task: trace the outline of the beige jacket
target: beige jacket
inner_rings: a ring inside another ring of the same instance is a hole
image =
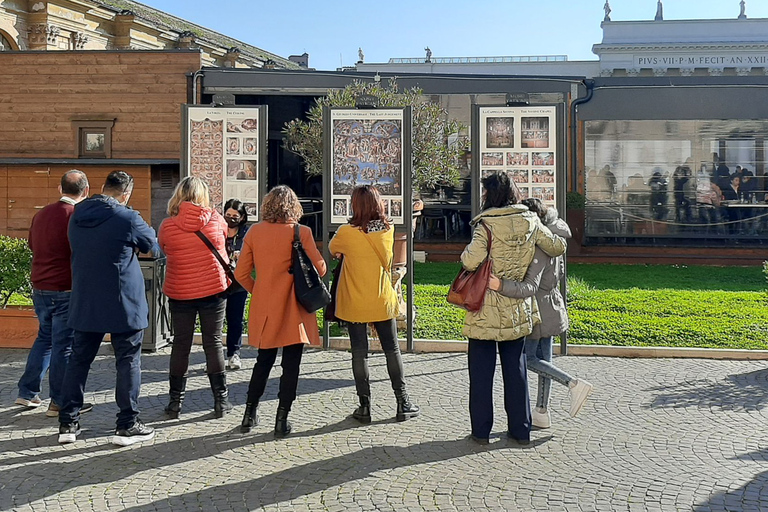
[[[481,221],[491,230],[492,239],[491,257],[493,261],[492,271],[498,278],[522,281],[532,260],[537,246],[552,257],[561,256],[566,250],[566,240],[554,234],[540,222],[537,216],[522,205],[512,205],[507,207],[486,209],[471,221],[474,228],[472,240],[462,253],[461,260],[465,269],[474,270],[482,263],[487,254],[488,239],[486,230],[477,225]],[[534,325],[540,322],[536,301],[531,297],[519,299],[504,296],[496,291],[487,290],[483,307],[477,313],[467,312],[463,332],[468,338],[497,341],[516,340],[531,333]]]

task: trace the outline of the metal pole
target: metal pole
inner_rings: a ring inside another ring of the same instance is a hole
[[[405,184],[403,188],[404,196],[403,207],[405,218],[407,256],[406,260],[407,270],[407,324],[406,328],[407,338],[407,352],[415,352],[415,345],[413,329],[414,323],[414,276],[413,243],[413,201],[412,178],[412,107],[405,107],[403,113],[404,120],[403,143],[405,169],[403,171]]]
[[[330,252],[328,248],[329,240],[329,227],[331,219],[331,197],[332,177],[330,171],[331,154],[330,153],[330,128],[331,124],[330,119],[330,111],[327,107],[323,107],[323,147],[323,201],[322,216],[323,234],[322,238],[323,242],[323,255],[327,263],[331,262]],[[323,322],[323,348],[327,350],[330,346],[330,328],[329,323],[324,317]],[[330,277],[330,271],[328,271],[324,279],[327,285]]]

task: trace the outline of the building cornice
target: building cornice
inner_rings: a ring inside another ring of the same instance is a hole
[[[720,43],[707,43],[693,44],[689,43],[669,44],[597,44],[593,45],[593,53],[598,54],[602,52],[629,51],[670,51],[703,50],[730,51],[759,50],[768,50],[768,42],[764,43],[739,43],[737,44],[724,42]]]

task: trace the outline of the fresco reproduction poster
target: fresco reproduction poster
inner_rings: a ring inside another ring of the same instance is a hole
[[[481,178],[496,172],[505,172],[517,186],[523,198],[532,197],[540,198],[545,205],[554,206],[556,199],[556,157],[557,151],[555,139],[556,114],[555,107],[483,107],[479,108],[480,126],[480,172]]]
[[[190,175],[198,176],[206,180],[210,189],[212,205],[221,211],[225,202],[231,198],[237,198],[244,202],[249,215],[249,220],[258,220],[259,194],[260,160],[261,143],[259,133],[261,118],[259,109],[251,108],[188,107],[187,168]]]
[[[373,185],[378,189],[384,202],[385,211],[395,224],[404,224],[403,200],[403,171],[404,167],[403,134],[403,125],[404,115],[401,109],[379,109],[373,110],[347,109],[333,109],[331,113],[331,167],[332,179],[331,202],[331,224],[345,224],[351,215],[351,192],[358,185]]]

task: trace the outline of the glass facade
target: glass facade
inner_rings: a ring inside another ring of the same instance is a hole
[[[596,244],[732,245],[735,241],[745,244],[768,245],[768,206],[766,202],[765,179],[768,121],[756,120],[613,120],[585,122],[585,242]]]

